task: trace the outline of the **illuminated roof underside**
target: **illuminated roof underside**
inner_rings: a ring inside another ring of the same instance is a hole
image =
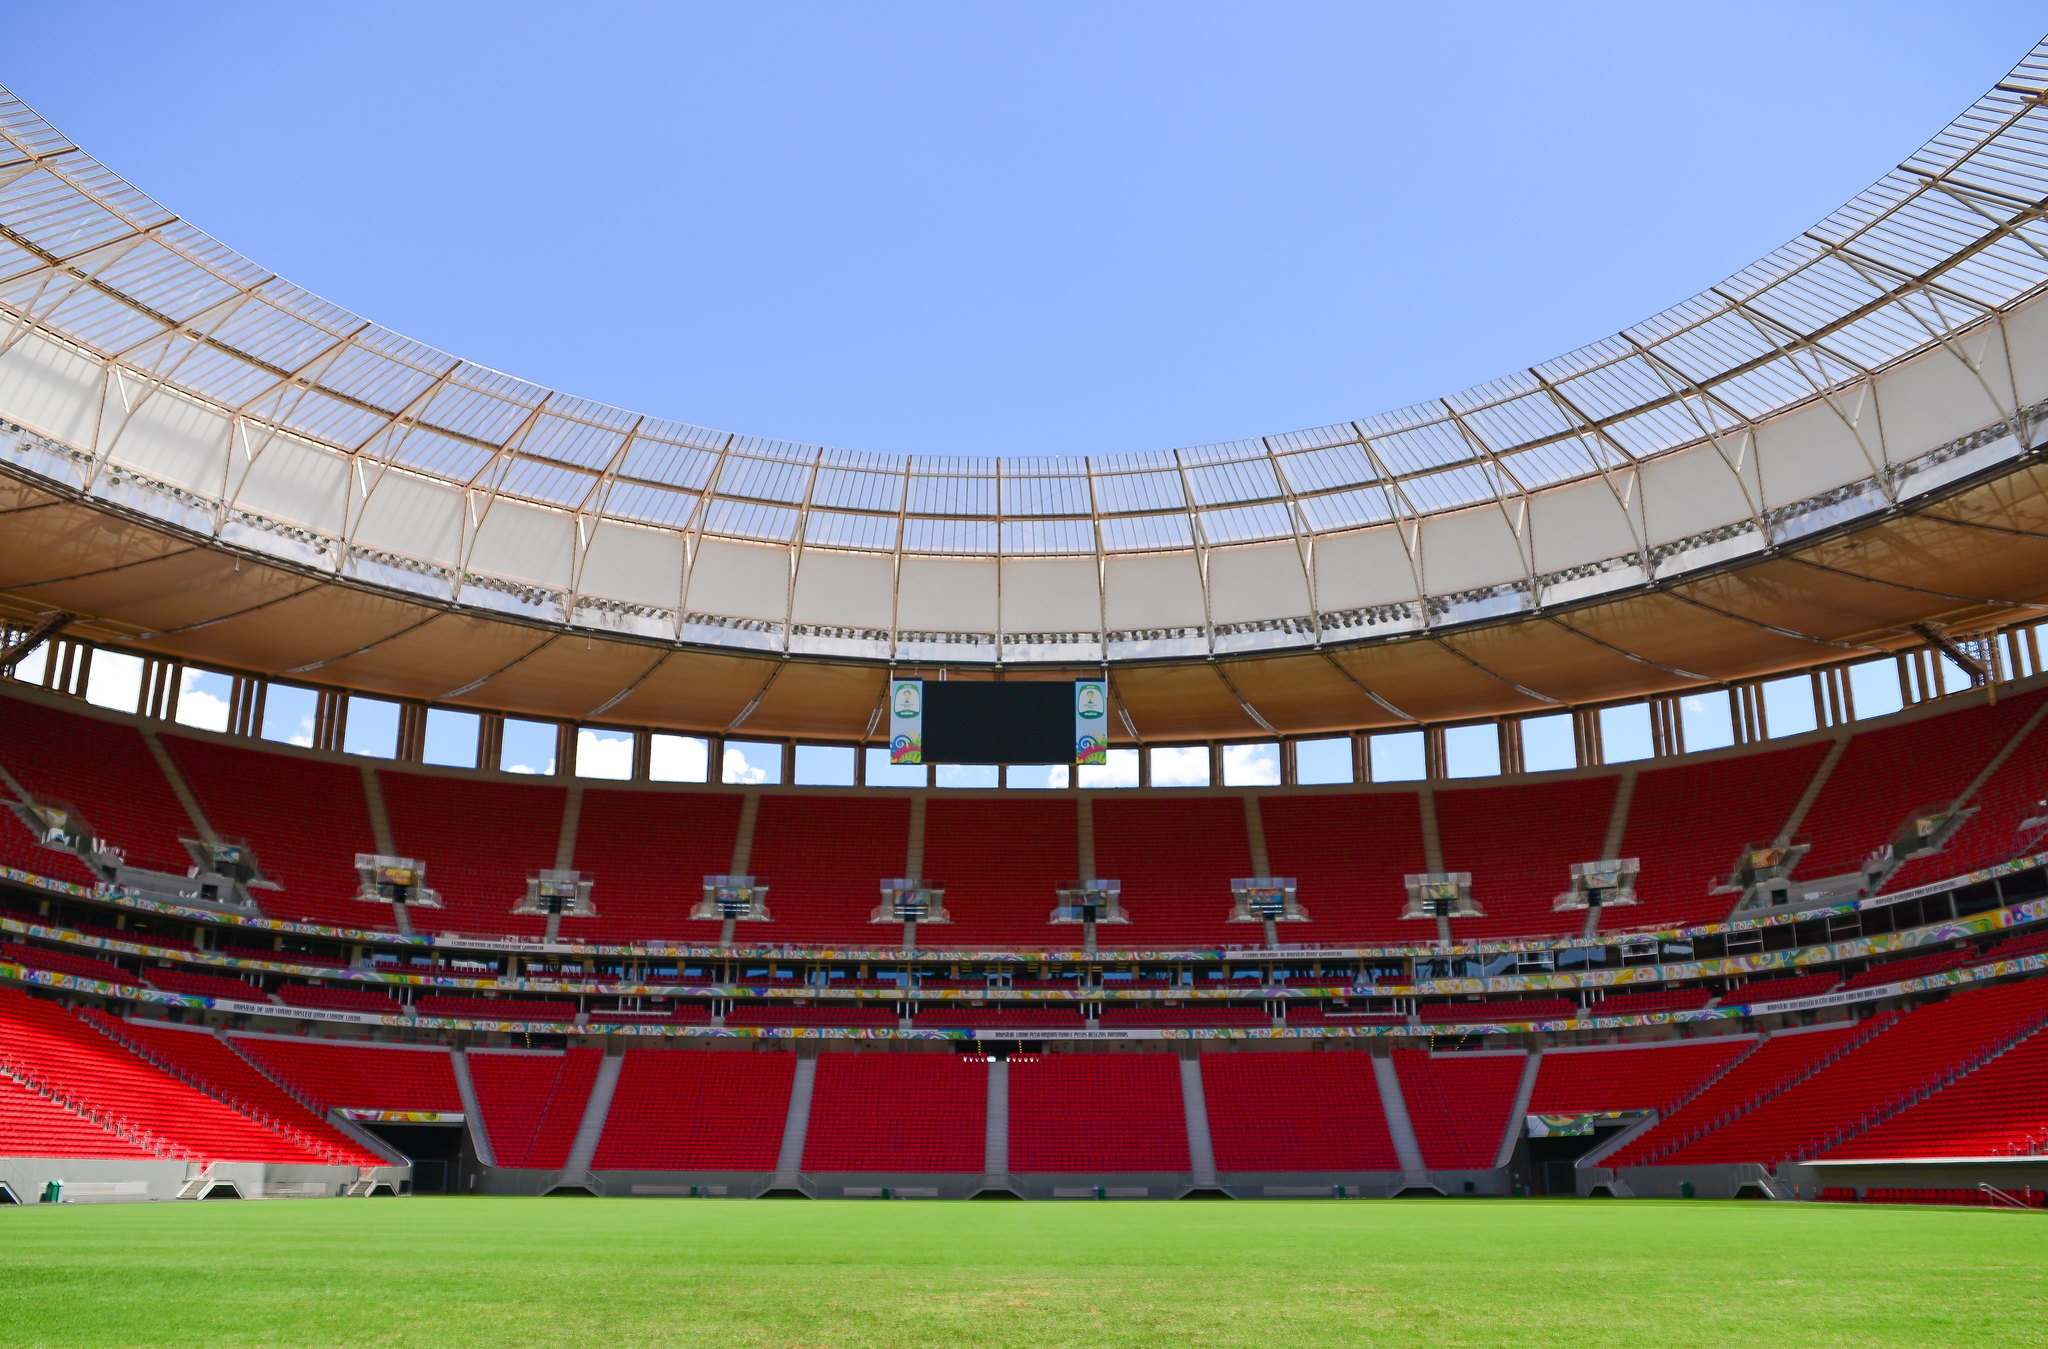
[[[417,603],[668,644],[866,660],[1083,663],[1270,652],[1435,634],[1618,596],[1761,558],[2017,462],[2032,448],[2048,388],[2048,136],[2048,43],[1902,165],[1807,233],[1721,284],[1610,339],[1442,400],[1335,426],[1195,449],[1093,458],[937,459],[844,452],[707,430],[577,399],[444,355],[296,288],[201,233],[121,180],[0,89],[0,466],[27,485]]]

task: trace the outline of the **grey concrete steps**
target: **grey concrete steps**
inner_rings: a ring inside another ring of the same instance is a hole
[[[621,1054],[607,1054],[599,1068],[581,1121],[565,1161],[565,1170],[586,1172],[590,1169],[608,1114],[623,1060]]]

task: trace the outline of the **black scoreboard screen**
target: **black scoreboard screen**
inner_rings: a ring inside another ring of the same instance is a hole
[[[967,682],[927,680],[923,685],[923,758],[928,763],[1026,765],[1072,763],[1076,750],[1075,685],[1064,681]]]

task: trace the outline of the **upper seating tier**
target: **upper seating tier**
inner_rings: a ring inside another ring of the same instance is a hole
[[[419,930],[539,937],[545,918],[511,913],[533,872],[554,866],[574,814],[572,864],[596,879],[597,917],[562,920],[568,941],[711,941],[717,925],[688,919],[704,874],[729,870],[737,856],[768,886],[771,923],[741,927],[744,941],[881,950],[899,941],[895,923],[872,924],[880,880],[912,868],[947,887],[951,924],[923,926],[925,947],[1043,949],[1078,945],[1079,932],[1047,923],[1058,888],[1081,872],[1081,837],[1092,837],[1094,872],[1120,880],[1131,922],[1098,931],[1103,949],[1203,947],[1259,941],[1257,925],[1230,923],[1230,880],[1255,872],[1256,837],[1271,873],[1296,878],[1306,921],[1283,925],[1283,940],[1319,945],[1413,945],[1429,940],[1429,925],[1403,921],[1403,875],[1428,870],[1432,833],[1445,869],[1470,871],[1485,918],[1453,920],[1454,938],[1478,940],[1577,933],[1583,916],[1551,911],[1573,861],[1593,860],[1619,826],[1621,853],[1642,859],[1638,904],[1602,916],[1608,930],[1722,920],[1735,900],[1710,893],[1746,846],[1779,837],[1832,747],[1824,736],[1784,748],[1742,750],[1640,770],[1623,767],[1494,784],[1238,792],[1087,793],[1087,829],[1072,795],[926,793],[918,863],[911,858],[911,795],[763,790],[750,835],[741,837],[745,795],[726,786],[585,786],[572,813],[565,781],[371,766],[279,747],[268,750],[165,727],[154,730],[207,821],[221,836],[248,839],[269,882],[256,899],[269,916],[356,928],[389,927],[389,909],[355,901],[354,855],[377,848],[371,801],[381,795],[396,851],[423,858],[446,907],[411,911]],[[2015,750],[1970,798],[1980,809],[1940,855],[1909,870],[1915,880],[2008,857],[2019,849],[2018,825],[2048,792],[2048,721],[2014,746],[2048,689],[1848,731],[1846,745],[1796,834],[1814,840],[1800,877],[1851,866],[1886,841],[1911,807],[1951,802],[2009,745]],[[0,762],[35,794],[72,802],[134,860],[182,870],[180,838],[196,831],[140,730],[126,722],[11,698],[0,700]],[[0,816],[0,860],[59,877],[83,877],[75,859],[35,846],[18,823]]]
[[[378,774],[390,819],[392,839],[399,854],[426,862],[426,883],[440,894],[442,908],[410,911],[414,927],[478,934],[503,933],[537,938],[545,932],[545,917],[512,913],[536,871],[554,868],[567,797],[565,787],[543,783],[526,784],[462,776],[437,776],[382,770]]]
[[[391,927],[389,909],[357,901],[356,854],[378,852],[361,768],[176,735],[165,735],[162,741],[216,833],[249,841],[264,878],[281,888],[254,891],[260,908],[269,917],[351,927]]]
[[[81,812],[100,838],[122,850],[130,865],[182,875],[191,861],[180,841],[197,833],[138,729],[133,725],[10,700],[0,707],[0,762],[39,804],[63,803]]]

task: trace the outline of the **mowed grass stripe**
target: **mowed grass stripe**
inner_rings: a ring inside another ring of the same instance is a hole
[[[23,1346],[605,1346],[1207,1345],[1850,1346],[2048,1344],[2048,1216],[2004,1212],[1811,1205],[1570,1201],[1390,1201],[953,1203],[423,1198],[0,1209],[0,1343]]]

